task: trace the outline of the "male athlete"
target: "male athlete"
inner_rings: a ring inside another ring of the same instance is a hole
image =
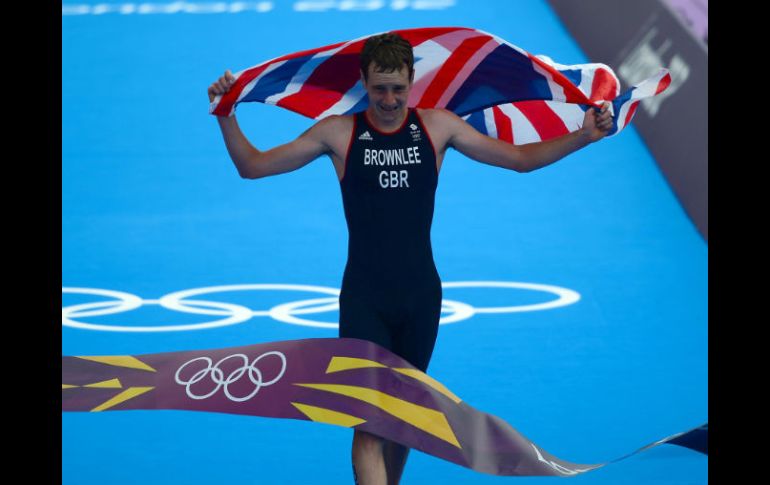
[[[242,178],[255,179],[293,171],[324,155],[329,156],[339,179],[349,234],[348,256],[339,297],[339,337],[369,340],[395,353],[425,372],[431,357],[436,339],[442,299],[441,283],[433,259],[430,236],[438,174],[447,148],[453,148],[473,160],[523,173],[542,168],[605,136],[613,125],[607,102],[599,112],[589,109],[579,130],[549,141],[516,146],[481,134],[454,113],[444,109],[409,109],[407,103],[414,76],[412,46],[397,34],[384,34],[368,38],[360,56],[362,82],[370,99],[366,111],[346,116],[330,116],[318,122],[292,142],[264,151],[257,150],[241,132],[235,117],[217,117],[228,152]],[[410,448],[355,429],[352,450],[353,472],[356,483],[363,485],[398,485]],[[210,102],[230,89],[235,79],[229,70],[207,89]]]

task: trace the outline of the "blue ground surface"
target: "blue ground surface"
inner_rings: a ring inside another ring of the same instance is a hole
[[[268,12],[147,14],[93,13],[94,3],[82,2],[92,13],[62,16],[62,285],[125,292],[151,301],[131,312],[73,317],[83,323],[128,327],[199,324],[227,317],[169,311],[151,302],[172,292],[223,285],[290,284],[339,288],[346,255],[347,236],[339,189],[331,162],[323,158],[296,172],[257,181],[240,179],[228,157],[214,118],[208,114],[207,86],[226,69],[240,70],[279,55],[396,28],[461,25],[491,32],[535,54],[545,54],[564,64],[589,62],[544,0],[505,2],[458,0],[443,10],[418,10],[419,2],[369,2],[375,11],[344,11],[344,2],[326,2],[326,11],[296,12],[293,2],[275,2]],[[540,171],[524,175],[479,164],[450,151],[440,174],[432,238],[437,266],[443,282],[492,281],[555,285],[581,294],[578,303],[543,311],[485,314],[441,326],[429,373],[474,407],[498,416],[557,457],[582,464],[609,461],[656,440],[707,422],[707,246],[684,213],[640,137],[632,127]],[[106,413],[65,413],[62,417],[63,484],[352,484],[349,429],[307,422],[179,411],[133,411]],[[336,329],[287,324],[257,315],[243,323],[208,329],[163,332],[107,331],[62,327],[63,355],[134,354],[226,347],[281,340],[336,336]],[[706,484],[709,459],[687,449],[665,445],[570,480],[587,484]],[[558,478],[487,476],[419,452],[411,452],[402,484],[544,483]],[[251,103],[238,108],[241,127],[256,146],[265,148],[294,139],[312,121],[275,107]],[[548,293],[501,288],[446,288],[444,297],[479,307],[522,305],[552,300]],[[264,309],[281,303],[327,296],[312,291],[224,291],[194,298]],[[65,293],[64,306],[111,300],[105,296]],[[298,316],[323,322],[336,322],[336,310]]]

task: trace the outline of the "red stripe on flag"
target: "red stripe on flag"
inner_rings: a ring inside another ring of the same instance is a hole
[[[244,87],[257,77],[266,69],[270,66],[278,62],[299,58],[305,56],[312,56],[319,52],[333,49],[345,43],[345,41],[325,46],[302,51],[285,55],[257,66],[245,70],[228,92],[221,98],[219,103],[212,113],[219,116],[228,116],[234,104],[240,95]]]
[[[244,87],[250,82],[257,77],[272,63],[268,63],[248,71],[243,72],[228,92],[223,95],[215,109],[213,110],[212,114],[219,116],[229,116],[231,110],[241,93]]]
[[[344,94],[354,86],[360,78],[359,71],[360,67],[359,56],[364,41],[362,40],[346,47],[333,55],[321,64],[312,72],[299,91],[280,100],[276,105],[299,112],[309,117],[315,118],[340,101]]]
[[[450,27],[446,28],[421,28],[415,29],[395,30],[391,32],[400,35],[406,39],[413,47],[415,47],[424,42],[431,39],[451,32],[465,30],[474,30],[469,28],[455,27]]]
[[[290,54],[288,54],[276,59],[273,62],[285,60],[290,60],[305,56],[310,56],[314,55],[319,52],[325,51],[332,50],[348,42],[346,41],[336,43],[317,48],[308,49],[306,50]]]
[[[497,134],[497,138],[503,141],[513,144],[513,140],[512,121],[502,111],[497,105],[492,108]]]
[[[614,99],[616,95],[617,83],[615,79],[607,70],[599,68],[595,71],[591,89],[590,100],[594,102],[601,100],[610,100]]]
[[[431,108],[435,107],[440,98],[465,63],[481,48],[489,41],[489,36],[484,36],[475,37],[464,40],[454,51],[444,63],[423,95],[416,107]]]
[[[634,115],[639,103],[639,101],[637,101],[632,103],[627,113],[624,124],[623,126],[627,126],[631,121]]]
[[[549,72],[554,82],[560,86],[561,86],[565,94],[567,103],[586,104],[591,104],[586,95],[565,76],[557,70],[543,61],[533,55],[528,53],[529,59],[543,69]]]
[[[569,133],[570,131],[560,117],[548,107],[545,101],[537,100],[514,103],[515,105],[530,122],[543,142]]]
[[[656,90],[655,95],[659,94],[669,86],[671,82],[671,78],[670,74],[666,74],[659,82],[657,87]]]

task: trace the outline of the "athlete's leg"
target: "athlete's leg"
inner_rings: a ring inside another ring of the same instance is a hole
[[[386,471],[387,479],[387,485],[399,485],[408,456],[410,448],[389,440],[384,440],[383,448],[384,462],[384,467]]]
[[[426,372],[434,349],[438,331],[438,324],[440,317],[442,295],[440,282],[430,285],[433,291],[428,291],[424,296],[410,305],[408,319],[404,322],[400,332],[394,336],[394,352],[402,357],[419,369]],[[384,444],[384,460],[389,485],[399,485],[410,449],[398,443],[386,440]]]
[[[353,297],[350,292],[343,291],[340,297],[340,311],[339,338],[356,338],[371,341],[385,348],[391,348],[392,344],[391,334],[382,317],[372,304],[367,304],[361,297]],[[386,472],[383,454],[383,439],[375,435],[359,430],[355,430],[352,445],[352,456],[354,479],[357,485],[386,485]]]
[[[383,439],[375,435],[359,430],[354,430],[354,434],[352,450],[353,472],[356,485],[385,485],[388,483],[386,479],[386,471],[383,456]]]
[[[399,332],[393,336],[393,351],[423,372],[427,372],[437,339],[443,294],[440,281],[436,279],[421,284],[423,291],[414,294],[407,306],[408,310],[405,316],[405,320],[399,328]]]

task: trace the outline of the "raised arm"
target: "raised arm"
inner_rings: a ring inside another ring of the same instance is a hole
[[[242,132],[235,117],[221,117],[217,117],[227,150],[241,177],[250,179],[254,179],[288,172],[298,169],[324,154],[330,152],[328,141],[335,124],[334,116],[317,123],[293,141],[276,147],[266,151],[261,151],[252,145]],[[208,88],[208,94],[210,103],[218,95],[225,94],[236,80],[229,70]]]
[[[452,146],[468,157],[480,162],[513,170],[519,172],[530,172],[551,164],[581,148],[606,136],[612,125],[611,114],[608,110],[608,102],[599,113],[590,108],[586,113],[582,127],[578,130],[548,141],[519,145],[515,145],[481,134],[458,116],[446,110],[441,110],[441,114],[447,127],[446,137],[448,146]]]

